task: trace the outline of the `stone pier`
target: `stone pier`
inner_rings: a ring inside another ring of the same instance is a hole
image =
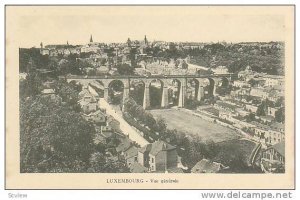
[[[167,108],[169,104],[168,97],[168,88],[169,87],[165,86],[163,88],[162,96],[161,107],[163,108]]]

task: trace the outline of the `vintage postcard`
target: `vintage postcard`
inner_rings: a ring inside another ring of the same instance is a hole
[[[294,145],[294,6],[196,6],[120,6],[22,6],[6,5],[6,189],[294,189]]]

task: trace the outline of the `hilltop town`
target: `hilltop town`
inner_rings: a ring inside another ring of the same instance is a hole
[[[285,113],[284,42],[214,43],[149,41],[146,35],[143,40],[133,40],[129,38],[122,43],[105,43],[95,42],[91,34],[88,44],[82,45],[69,44],[45,45],[41,42],[40,48],[20,48],[19,52],[21,161],[21,172],[83,172],[106,173],[283,173],[285,169]]]

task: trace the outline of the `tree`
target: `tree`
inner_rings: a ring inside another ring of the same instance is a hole
[[[286,108],[282,107],[280,109],[275,112],[275,120],[280,123],[284,123],[285,121],[285,109]]]
[[[262,102],[258,107],[256,113],[257,116],[265,116],[266,115],[265,108],[266,107],[265,102]]]
[[[41,93],[42,89],[43,89],[42,85],[42,81],[40,77],[35,70],[31,70],[28,74],[25,80],[20,80],[19,90],[20,98],[28,97],[31,96],[35,96]]]
[[[251,86],[252,87],[256,86],[258,82],[259,81],[253,80],[255,79],[250,79],[248,82]]]
[[[93,150],[92,143],[92,137],[95,133],[94,126],[82,118],[80,114],[62,106],[59,102],[54,99],[47,96],[37,96],[28,98],[20,102],[20,134],[21,140],[21,172],[81,172],[85,171],[89,163],[89,157]]]
[[[159,117],[156,121],[156,123],[154,127],[154,131],[158,132],[162,134],[166,132],[167,125],[165,121],[162,117]]]
[[[255,114],[254,113],[250,113],[246,116],[245,117],[247,122],[255,121]]]
[[[117,66],[117,70],[120,75],[130,75],[134,74],[134,68],[128,64],[118,64]]]
[[[78,89],[81,87],[74,84],[75,83],[69,84],[66,82],[62,81],[58,81],[57,83],[56,81],[55,89],[57,93],[62,99],[62,101],[67,103],[67,105],[75,111],[78,112],[80,111],[80,107],[78,103],[79,99],[78,92],[79,94]]]
[[[275,103],[275,107],[284,107],[284,97],[281,97],[278,99],[277,100]]]

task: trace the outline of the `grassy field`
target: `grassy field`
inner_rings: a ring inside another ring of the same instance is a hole
[[[183,131],[187,133],[192,134],[199,135],[204,140],[212,139],[215,142],[219,142],[227,140],[236,139],[241,136],[235,131],[231,129],[212,122],[207,121],[198,117],[179,110],[173,109],[163,109],[161,110],[150,110],[154,117],[160,116],[166,120],[167,126],[170,129],[176,129],[179,131]]]

